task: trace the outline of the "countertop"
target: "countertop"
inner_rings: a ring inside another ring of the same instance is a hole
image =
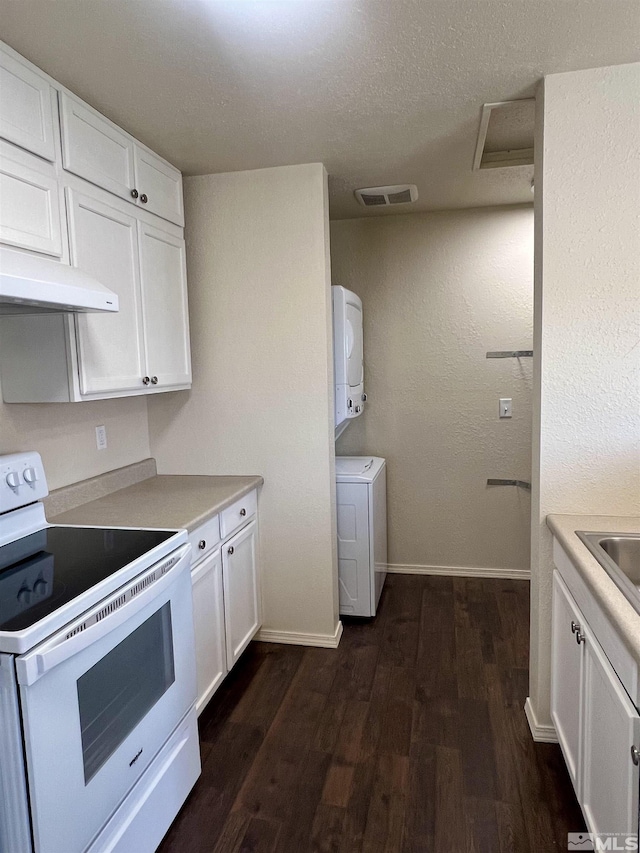
[[[588,516],[551,514],[547,518],[547,524],[584,580],[597,601],[619,632],[621,638],[640,664],[640,615],[627,600],[601,565],[577,536],[575,531],[624,533],[640,534],[640,517],[630,516]]]
[[[263,483],[262,476],[209,476],[187,475],[156,475],[52,517],[47,521],[58,524],[140,527],[153,527],[169,529],[185,528],[190,532],[231,504]]]

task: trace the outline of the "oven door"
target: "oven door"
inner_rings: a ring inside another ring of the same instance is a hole
[[[15,661],[20,688],[31,812],[36,853],[82,853],[115,811],[196,700],[196,682],[190,570],[190,546],[186,545],[136,578],[55,635]]]

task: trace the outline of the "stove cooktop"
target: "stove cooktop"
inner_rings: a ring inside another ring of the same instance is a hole
[[[21,631],[30,627],[168,539],[175,535],[175,531],[153,530],[135,530],[111,528],[81,528],[51,526],[0,547],[0,631]]]

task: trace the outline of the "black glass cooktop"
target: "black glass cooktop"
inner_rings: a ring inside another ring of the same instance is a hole
[[[91,588],[174,535],[174,531],[55,527],[39,531],[0,548],[0,631],[19,631],[29,627]]]

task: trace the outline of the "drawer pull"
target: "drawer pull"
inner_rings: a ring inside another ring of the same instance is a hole
[[[632,744],[631,749],[631,756],[633,764],[637,766],[640,764],[640,752],[636,746]]]
[[[580,628],[579,624],[572,620],[571,625],[571,630],[574,635]]]
[[[230,555],[233,555],[234,553],[234,547],[232,546],[231,545],[228,549],[227,553]]]
[[[246,509],[245,508],[241,508],[239,513],[241,517],[245,517],[247,513]]]
[[[577,630],[575,635],[576,637],[576,641],[578,645],[585,641],[586,638],[584,633],[582,633],[579,626],[578,625],[578,630]]]
[[[148,196],[144,193],[143,192],[140,196],[140,201],[144,204],[146,204],[148,200]]]
[[[131,194],[132,198],[137,199],[139,195],[139,192],[135,188],[131,190]]]
[[[198,547],[200,550],[204,550],[206,547],[206,540],[203,539],[199,541],[198,546]]]
[[[148,386],[150,383],[150,377],[146,376],[144,377],[143,377],[142,381],[145,386]]]

